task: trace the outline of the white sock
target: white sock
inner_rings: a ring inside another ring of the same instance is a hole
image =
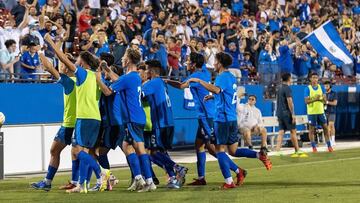
[[[96,180],[97,185],[98,184],[102,184],[102,178],[100,178]]]
[[[239,169],[236,169],[235,173],[238,174],[240,173]]]
[[[199,178],[197,179],[201,180],[205,178],[204,176],[197,177]]]
[[[74,185],[77,185],[78,183],[78,181],[73,181],[72,179],[71,183]]]
[[[139,180],[143,177],[141,175],[137,175],[136,177],[135,175],[135,180]]]
[[[226,185],[227,184],[232,184],[233,182],[233,178],[231,177],[227,178],[225,180]]]
[[[52,180],[48,179],[45,178],[44,180],[46,184],[47,185],[51,185]]]
[[[149,185],[153,183],[153,179],[152,178],[148,178],[147,180],[146,178],[146,184]]]
[[[258,157],[259,159],[260,154],[258,151],[256,154],[257,159]]]

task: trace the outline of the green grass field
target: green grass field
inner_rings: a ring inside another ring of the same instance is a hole
[[[41,179],[42,177],[33,178],[9,179],[0,182],[0,202],[139,202],[171,202],[175,203],[180,202],[262,202],[270,203],[275,202],[310,202],[315,203],[324,202],[328,203],[335,202],[360,202],[360,149],[354,149],[327,153],[310,154],[309,158],[296,159],[288,157],[272,157],[273,167],[272,171],[266,171],[262,164],[258,160],[250,159],[244,159],[236,160],[236,163],[248,170],[248,175],[243,186],[232,190],[220,190],[219,187],[223,181],[217,162],[207,162],[207,179],[208,185],[203,187],[192,187],[186,186],[179,190],[170,190],[164,187],[165,183],[165,175],[163,171],[156,167],[154,168],[161,182],[157,191],[150,193],[140,193],[126,191],[129,181],[129,173],[128,169],[122,169],[113,171],[116,176],[120,179],[120,184],[115,187],[113,191],[109,192],[82,194],[67,194],[63,191],[56,189],[68,180],[70,174],[63,174],[56,176],[53,185],[53,190],[49,192],[37,191],[29,188],[29,183]],[[196,177],[196,164],[188,164],[189,170],[187,181],[189,182]]]

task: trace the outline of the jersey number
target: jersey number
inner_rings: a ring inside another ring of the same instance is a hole
[[[137,91],[138,91],[139,99],[139,106],[142,107],[141,98],[141,86],[138,86]]]
[[[168,106],[170,109],[171,105],[171,102],[166,90],[165,91],[165,95],[167,104],[167,108]]]
[[[232,104],[236,104],[237,102],[237,93],[235,92],[232,99]]]

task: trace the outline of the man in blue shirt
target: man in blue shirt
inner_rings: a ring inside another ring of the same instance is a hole
[[[294,63],[292,57],[292,49],[296,44],[294,43],[290,45],[288,45],[288,41],[287,40],[283,40],[280,44],[279,51],[280,55],[278,59],[278,62],[281,74],[282,73],[292,73],[292,72],[294,68]]]
[[[143,133],[146,120],[145,113],[141,101],[141,95],[142,89],[141,87],[142,81],[137,71],[137,65],[141,59],[141,55],[139,51],[128,47],[122,60],[123,67],[126,67],[127,73],[120,77],[110,69],[106,68],[106,71],[114,82],[109,88],[120,94],[121,108],[121,115],[124,124],[128,128],[128,133],[124,139],[123,146],[124,153],[126,154],[130,167],[135,178],[132,184],[128,189],[132,191],[137,190],[141,192],[155,191],[156,187],[152,178],[150,160],[148,155],[145,150]],[[142,176],[141,171],[144,173],[145,181]]]
[[[24,52],[20,59],[21,65],[21,73],[25,75],[21,75],[21,78],[24,79],[36,79],[39,77],[35,75],[32,74],[37,72],[35,71],[40,68],[40,63],[39,56],[37,52],[36,44],[32,43],[30,44],[29,45],[29,51]]]
[[[251,150],[238,148],[237,121],[237,114],[236,109],[237,97],[236,88],[237,90],[236,79],[228,70],[228,68],[232,63],[232,57],[224,52],[216,53],[215,60],[215,70],[219,75],[216,77],[214,86],[211,84],[198,78],[192,78],[187,81],[188,83],[197,82],[214,95],[205,96],[205,100],[211,99],[215,99],[214,133],[216,141],[216,154],[219,164],[221,170],[225,180],[223,187],[225,189],[230,189],[236,187],[231,176],[230,169],[230,158],[226,155],[225,150],[227,148],[230,155],[238,157],[243,156],[251,156],[258,157],[257,153]],[[265,153],[261,153],[260,158],[270,170],[272,164]],[[242,185],[247,172],[239,168],[241,174],[237,184]]]
[[[310,57],[307,53],[307,50],[306,45],[304,45],[296,47],[296,50],[294,64],[293,76],[295,80],[297,83],[301,83],[305,81],[308,77],[309,70],[311,67],[311,62]]]
[[[146,62],[147,68],[150,78],[151,79],[143,84],[143,96],[148,102],[150,106],[151,111],[150,112],[151,115],[152,129],[155,136],[155,139],[151,141],[151,145],[148,150],[151,150],[151,158],[156,159],[165,164],[165,168],[170,178],[167,187],[178,189],[185,181],[185,176],[188,169],[177,164],[171,159],[167,153],[168,150],[172,148],[172,144],[174,135],[174,124],[172,108],[170,99],[167,92],[167,88],[164,82],[160,77],[161,65],[159,61],[155,60],[151,60]],[[174,169],[175,169],[182,184],[179,183],[174,173]]]
[[[240,69],[240,60],[243,60],[243,56],[239,49],[234,42],[230,42],[228,47],[225,48],[225,52],[232,56],[233,60],[231,65],[229,67],[229,71],[236,77],[237,81],[240,81],[241,77],[242,77]]]

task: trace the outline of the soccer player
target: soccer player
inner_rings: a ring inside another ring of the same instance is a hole
[[[143,95],[149,103],[151,111],[151,117],[152,127],[155,138],[151,144],[153,149],[151,151],[151,157],[163,163],[167,172],[169,176],[169,179],[167,187],[177,189],[181,186],[176,178],[176,174],[174,173],[174,169],[175,169],[182,184],[185,182],[185,176],[188,169],[175,163],[166,152],[172,148],[172,144],[174,135],[174,125],[172,108],[170,99],[167,92],[167,88],[164,81],[160,78],[161,64],[158,60],[150,60],[146,61],[147,69],[150,75],[150,80],[143,84]]]
[[[137,71],[137,65],[141,59],[141,55],[139,51],[131,48],[128,48],[125,53],[124,57],[122,59],[122,64],[127,70],[126,74],[120,77],[117,76],[114,72],[109,69],[106,69],[110,77],[115,82],[109,87],[114,91],[120,93],[121,99],[121,110],[123,121],[128,129],[128,133],[123,142],[123,149],[127,157],[130,167],[135,178],[132,185],[127,189],[131,191],[138,190],[138,192],[156,191],[156,186],[154,183],[152,178],[150,161],[149,157],[145,150],[143,133],[146,120],[141,101],[141,87],[142,81]],[[141,174],[144,173],[145,182]],[[134,151],[135,148],[136,154]]]
[[[67,190],[68,193],[86,193],[88,192],[86,181],[90,168],[94,171],[97,179],[95,188],[96,186],[101,191],[105,190],[109,176],[109,171],[107,170],[102,171],[95,159],[88,153],[90,149],[94,148],[97,138],[100,126],[101,116],[100,118],[99,105],[100,91],[96,81],[95,71],[98,66],[98,61],[90,52],[82,52],[77,60],[76,65],[72,63],[60,49],[54,43],[49,34],[45,34],[44,38],[54,50],[60,61],[66,65],[70,70],[75,72],[76,80],[76,84],[75,88],[76,92],[76,115],[75,132],[73,141],[73,145],[76,146],[76,152],[79,163],[80,170],[79,174],[80,178],[79,183],[76,187],[70,190]]]
[[[214,85],[197,78],[191,78],[186,82],[196,82],[203,86],[214,95],[209,95],[204,99],[215,99],[215,108],[214,129],[216,141],[216,156],[218,160],[220,168],[226,182],[222,185],[224,189],[230,189],[236,187],[231,176],[229,162],[230,164],[230,158],[225,154],[226,147],[231,155],[238,157],[242,156],[257,157],[257,153],[251,150],[238,148],[237,123],[237,115],[236,110],[237,96],[236,91],[237,87],[236,82],[236,78],[228,71],[228,67],[232,64],[232,56],[223,52],[221,52],[215,55],[215,71],[219,74],[216,78]],[[271,167],[271,163],[266,154],[261,153],[261,158],[269,170]],[[246,173],[243,169],[241,175],[242,176],[240,185],[243,183]]]
[[[177,88],[183,89],[189,87],[192,94],[195,102],[195,106],[198,113],[198,128],[195,143],[195,147],[197,155],[197,166],[198,178],[188,185],[206,185],[205,173],[206,159],[206,153],[205,149],[207,149],[210,154],[216,157],[215,146],[214,147],[215,142],[213,134],[215,110],[214,101],[210,100],[205,101],[205,98],[210,92],[198,83],[180,83],[176,81],[166,80],[167,83]],[[209,83],[211,80],[211,74],[204,65],[205,64],[205,60],[204,56],[196,52],[192,52],[188,58],[187,69],[191,74],[185,81],[186,81],[192,78],[198,78],[203,80]],[[242,174],[243,170],[240,168],[230,159],[230,169],[236,173],[237,177],[237,185],[239,185],[243,177]]]
[[[305,88],[304,92],[305,102],[307,105],[307,111],[309,123],[309,137],[313,151],[313,154],[317,152],[316,144],[314,139],[314,135],[315,129],[318,125],[322,125],[323,131],[328,149],[329,152],[334,152],[329,138],[329,132],[325,114],[324,107],[324,103],[326,103],[326,94],[325,90],[318,82],[318,76],[316,72],[310,73],[310,85]]]
[[[122,142],[125,135],[125,129],[123,125],[121,116],[120,107],[120,96],[110,91],[109,88],[112,82],[108,74],[104,71],[98,70],[96,73],[98,85],[103,92],[100,98],[100,113],[102,118],[101,121],[101,125],[98,137],[98,154],[97,159],[101,167],[105,169],[110,169],[110,165],[107,154],[111,149],[115,150],[117,146],[122,147]],[[117,68],[113,66],[114,60],[114,56],[108,53],[100,53],[100,60],[106,63],[105,65],[110,67],[115,72],[119,75],[122,75],[122,69]],[[111,176],[108,185],[108,190],[112,190],[112,186],[118,182],[113,174]],[[106,87],[102,87],[100,81],[102,81],[102,84],[106,85]],[[100,62],[100,67],[102,65]]]
[[[40,53],[39,56],[42,63],[48,72],[50,72],[57,81],[63,86],[64,92],[64,109],[63,122],[53,141],[50,151],[51,156],[47,174],[44,180],[31,184],[31,187],[35,189],[39,189],[47,191],[51,190],[51,183],[56,173],[59,166],[60,160],[60,155],[62,151],[66,146],[71,144],[76,118],[76,98],[75,83],[76,79],[73,72],[68,69],[64,64],[60,63],[59,72],[56,70],[44,55],[43,53]],[[73,169],[72,174],[72,181],[63,189],[71,189],[75,187],[77,183],[79,174],[78,175],[78,170],[79,164],[73,154],[72,159],[73,159],[72,166]]]
[[[277,95],[277,107],[276,114],[278,118],[279,126],[279,133],[277,139],[276,151],[280,154],[280,150],[282,145],[283,136],[286,131],[290,131],[290,137],[295,150],[295,153],[290,156],[293,157],[309,157],[304,153],[299,150],[298,140],[296,133],[296,121],[293,101],[292,92],[289,86],[291,85],[291,73],[284,73],[282,76],[282,84],[279,88]]]
[[[336,145],[335,144],[335,133],[336,135],[335,128],[335,123],[336,115],[337,97],[337,93],[332,90],[332,86],[330,81],[326,81],[324,84],[326,91],[326,98],[325,113],[327,118],[329,131],[329,134],[332,146]]]

